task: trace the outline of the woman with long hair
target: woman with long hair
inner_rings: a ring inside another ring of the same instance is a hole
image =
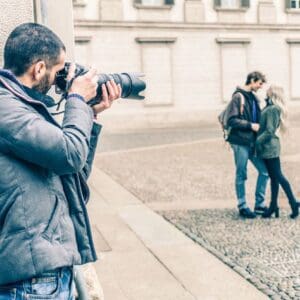
[[[267,90],[266,106],[261,113],[260,126],[256,142],[256,154],[264,160],[270,177],[271,185],[271,200],[269,208],[262,215],[263,218],[270,218],[274,213],[277,218],[279,217],[278,197],[279,185],[282,187],[288,199],[292,212],[290,217],[294,219],[299,215],[299,205],[293,193],[290,185],[288,181],[281,171],[280,154],[280,139],[278,133],[285,133],[287,129],[286,123],[287,113],[283,88],[273,85]]]

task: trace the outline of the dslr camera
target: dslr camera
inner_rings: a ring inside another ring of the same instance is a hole
[[[97,74],[98,78],[97,84],[98,84],[96,97],[87,102],[91,106],[97,104],[101,101],[101,97],[102,93],[101,85],[106,82],[113,79],[116,83],[121,85],[122,91],[121,97],[124,98],[139,100],[143,100],[144,96],[138,94],[146,88],[146,85],[144,81],[139,78],[144,75],[139,73],[125,73],[103,74]],[[67,95],[69,89],[72,83],[75,78],[88,72],[88,69],[76,63],[75,76],[68,82],[67,77],[71,63],[66,63],[63,69],[56,74],[55,85],[56,89],[56,93],[60,94]]]

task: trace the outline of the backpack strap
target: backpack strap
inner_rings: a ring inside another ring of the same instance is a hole
[[[244,111],[245,99],[244,95],[242,93],[238,92],[238,93],[240,96],[240,115],[243,115]]]

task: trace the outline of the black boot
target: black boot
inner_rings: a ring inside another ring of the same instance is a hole
[[[239,209],[239,215],[244,218],[251,219],[252,219],[256,218],[256,214],[253,212],[248,208],[243,208]]]
[[[299,212],[299,207],[300,203],[295,200],[291,202],[290,201],[290,206],[292,211],[292,215],[291,213],[290,218],[295,219],[297,216],[298,218]]]
[[[279,218],[279,206],[278,208],[277,204],[275,205],[270,205],[270,207],[262,214],[262,218],[271,218],[271,217],[273,214],[274,213],[276,218]]]

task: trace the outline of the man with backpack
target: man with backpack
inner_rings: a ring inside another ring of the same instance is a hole
[[[246,218],[255,218],[257,214],[262,214],[266,209],[264,203],[265,193],[268,177],[267,170],[263,161],[259,158],[255,156],[255,142],[258,130],[261,111],[257,98],[254,93],[260,89],[266,81],[265,76],[259,72],[252,72],[248,74],[245,85],[243,88],[238,87],[233,94],[231,101],[226,109],[226,114],[227,124],[229,131],[227,139],[233,150],[236,169],[235,185],[236,189],[236,194],[238,202],[239,215]],[[249,208],[246,201],[245,184],[247,177],[247,165],[249,159],[257,170],[258,174],[255,196],[255,203],[254,212]]]

